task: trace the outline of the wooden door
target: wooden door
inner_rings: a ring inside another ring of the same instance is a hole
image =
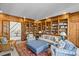
[[[74,22],[70,22],[69,25],[69,40],[76,45],[77,45],[76,41],[77,37],[76,30],[76,23]]]
[[[76,25],[77,29],[76,32],[77,30],[77,47],[79,47],[79,22],[77,22],[77,27]]]

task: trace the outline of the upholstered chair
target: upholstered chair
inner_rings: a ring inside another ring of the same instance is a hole
[[[52,55],[57,56],[75,56],[76,54],[77,47],[72,43],[70,41],[66,40],[65,41],[65,47],[63,48],[59,48],[53,45],[51,45],[51,49]],[[63,44],[62,43],[62,45],[63,45]]]

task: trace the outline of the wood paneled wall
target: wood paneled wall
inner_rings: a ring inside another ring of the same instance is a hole
[[[0,36],[3,36],[3,22],[4,22],[6,21],[10,23],[10,21],[13,22],[20,22],[22,26],[21,30],[22,28],[22,40],[25,40],[26,36],[25,31],[26,30],[25,27],[25,23],[28,23],[25,21],[33,22],[34,20],[33,19],[25,18],[25,19],[22,17],[15,16],[4,13],[0,13]],[[10,28],[10,27],[9,26],[9,28]],[[9,34],[10,36],[10,33]],[[10,37],[9,38],[10,40]]]
[[[2,21],[0,21],[0,36],[2,36]]]
[[[79,12],[74,13],[70,14],[69,27],[69,40],[73,42],[78,48],[79,46]]]
[[[47,25],[47,23],[49,23],[50,22],[51,23],[52,22],[53,24],[54,20],[56,21],[57,20],[58,23],[60,22],[60,20],[67,19],[67,22],[68,22],[68,28],[67,28],[67,32],[69,33],[67,34],[68,40],[69,40],[74,43],[76,46],[79,47],[79,12],[75,12],[75,13],[68,13],[69,14],[59,15],[54,17],[50,17],[47,19],[40,20],[40,22],[37,22],[35,23],[35,21],[33,19],[26,18],[25,19],[21,17],[13,16],[12,15],[9,15],[4,13],[0,13],[0,36],[3,36],[2,32],[3,33],[3,21],[7,21],[10,22],[10,21],[13,21],[13,22],[20,22],[22,26],[21,30],[22,29],[22,40],[25,40],[26,39],[26,30],[30,30],[31,27],[29,27],[29,29],[26,28],[26,25],[28,22],[32,24],[33,23],[32,29],[33,28],[33,33],[35,33],[35,32],[39,32],[40,30],[45,33],[45,31],[47,26],[50,26],[51,27],[52,25],[50,24],[50,25]],[[59,26],[58,26],[58,35],[59,35]],[[49,22],[48,19],[52,19]],[[37,24],[36,26],[34,24]],[[52,31],[50,35],[52,34]],[[40,25],[40,24],[42,24]],[[35,28],[37,28],[35,29]],[[49,29],[51,31],[51,30]],[[29,25],[30,26],[30,25]]]
[[[56,16],[54,17],[50,17],[44,21],[46,22],[48,19],[51,19],[50,23],[51,21],[53,24],[54,20],[56,22],[57,22],[58,26],[57,25],[58,30],[57,35],[59,35],[59,30],[60,32],[59,27],[59,23],[61,23],[61,21],[66,20],[68,24],[67,27],[68,25],[67,30],[67,39],[74,43],[78,48],[79,46],[79,12],[75,12],[73,13],[69,13],[61,15]],[[51,36],[53,32],[51,32],[50,34]],[[51,26],[52,28],[52,25],[48,26],[50,27]],[[47,25],[45,22],[45,26]],[[43,21],[43,20],[42,19],[42,21]],[[44,25],[43,24],[43,26],[44,26]],[[45,27],[45,28],[46,28],[47,27]],[[56,20],[57,20],[57,21],[56,21]]]

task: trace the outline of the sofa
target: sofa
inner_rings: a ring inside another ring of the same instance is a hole
[[[59,44],[55,42],[57,41],[56,40],[62,39],[58,36],[54,36],[48,35],[41,35],[43,36],[39,37],[39,40],[42,40],[48,42],[48,45],[51,45],[51,52],[53,56],[75,56],[76,55],[77,47],[71,42],[67,40],[65,40],[65,47],[63,48],[59,48],[55,45]],[[33,37],[32,39],[34,40]],[[31,43],[31,45],[32,45],[32,44]]]
[[[42,40],[47,42],[51,45],[52,43],[52,45],[56,45],[57,44],[56,41],[59,40],[60,36],[58,36],[46,35],[45,34],[43,35],[40,37],[39,36],[39,40]]]
[[[51,45],[51,51],[53,56],[75,56],[76,54],[77,47],[71,42],[67,40],[65,40],[65,44],[66,43],[64,48],[59,48],[53,45]]]

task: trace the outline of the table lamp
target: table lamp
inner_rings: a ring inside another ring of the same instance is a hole
[[[40,35],[42,32],[43,31],[39,31]]]
[[[64,40],[65,40],[66,33],[65,32],[61,32],[60,35],[63,41]]]

